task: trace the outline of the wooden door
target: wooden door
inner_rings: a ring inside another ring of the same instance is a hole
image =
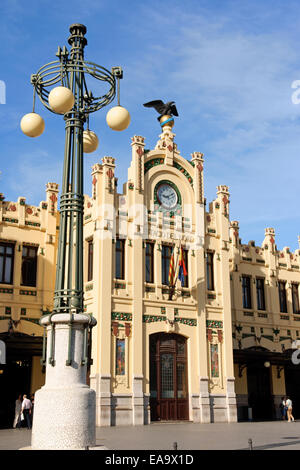
[[[187,355],[187,350],[186,339],[179,335],[163,333],[152,335],[150,339],[150,395],[151,421],[182,420],[187,420],[188,418]]]

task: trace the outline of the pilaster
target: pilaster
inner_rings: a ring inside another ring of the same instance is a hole
[[[97,319],[97,325],[94,330],[92,343],[93,347],[93,355],[94,363],[91,369],[91,386],[96,389],[97,394],[96,398],[97,408],[97,425],[106,426],[111,426],[111,309],[113,269],[112,256],[113,245],[112,240],[115,236],[115,209],[114,205],[115,191],[115,159],[106,155],[102,160],[102,164],[97,164],[93,166],[92,176],[93,192],[92,196],[96,203],[94,214],[95,227],[94,232],[93,287],[93,314]]]
[[[229,192],[227,186],[218,186],[218,201],[219,205],[218,220],[220,240],[221,274],[221,289],[223,301],[223,341],[224,365],[224,375],[226,390],[226,402],[228,421],[237,421],[236,404],[236,396],[234,390],[234,374],[233,353],[232,330],[231,296],[229,262],[230,251],[229,234]],[[238,243],[237,237],[235,237],[235,249]],[[237,225],[234,223],[234,228],[237,232]]]
[[[131,267],[128,272],[129,279],[132,284],[133,293],[132,308],[132,391],[133,421],[134,425],[144,424],[144,399],[143,395],[144,383],[143,357],[145,353],[144,348],[143,323],[143,304],[144,270],[144,256],[143,243],[144,221],[145,217],[144,208],[144,138],[140,136],[134,136],[132,139],[132,161],[129,173],[134,184],[134,190],[131,196],[131,202],[132,204],[129,216],[128,232],[131,240],[130,246],[128,246],[127,259]]]
[[[128,173],[128,179],[134,183],[134,188],[141,193],[144,191],[144,149],[145,145],[144,141],[144,137],[140,136],[133,136],[131,140],[132,140],[131,147],[132,145],[132,157],[131,166]]]
[[[196,203],[204,204],[204,185],[203,170],[204,160],[203,158],[204,154],[199,152],[196,152],[192,153],[192,162],[194,166],[193,177],[193,184]]]
[[[265,228],[265,237],[263,242],[262,247],[264,251],[265,265],[267,269],[269,285],[268,288],[269,293],[268,298],[269,305],[268,306],[269,311],[274,312],[279,312],[279,296],[272,295],[273,292],[276,292],[277,288],[276,284],[277,280],[276,260],[275,251],[275,230],[272,228]]]
[[[200,376],[199,381],[199,388],[200,392],[199,396],[200,412],[200,422],[203,423],[210,423],[211,421],[210,401],[208,384],[209,380],[208,376]]]

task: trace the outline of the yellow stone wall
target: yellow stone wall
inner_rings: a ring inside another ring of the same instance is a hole
[[[237,395],[247,395],[248,393],[247,380],[247,371],[246,369],[242,370],[242,377],[239,377],[239,369],[238,364],[234,364],[235,378],[235,390]]]
[[[278,377],[277,369],[276,366],[272,366],[272,372],[271,370],[272,376],[272,391],[273,395],[280,395],[284,396],[286,394],[285,383],[285,377],[284,370],[280,370],[280,377]]]
[[[41,366],[41,357],[39,356],[33,356],[32,361],[31,382],[31,386],[30,393],[33,394],[43,386],[45,382],[45,374]]]
[[[38,207],[27,204],[25,198],[21,197],[15,202],[0,200],[0,222],[1,228],[0,241],[14,243],[14,265],[13,284],[0,284],[0,333],[8,331],[9,323],[14,332],[30,335],[42,336],[44,330],[39,326],[38,321],[43,311],[51,311],[53,300],[55,277],[55,262],[57,242],[57,227],[59,223],[57,208],[58,185],[54,183],[48,183],[46,187],[46,200],[41,202]],[[22,246],[33,246],[38,247],[37,266],[37,279],[35,287],[21,285]],[[11,309],[7,314],[7,307]]]
[[[292,347],[294,341],[300,338],[300,314],[293,313],[291,283],[300,284],[300,249],[292,253],[286,246],[283,250],[277,250],[274,229],[268,227],[265,231],[265,237],[261,246],[257,246],[254,242],[243,244],[239,242],[239,232],[238,221],[231,222],[230,233],[232,241],[230,251],[231,291],[233,331],[235,338],[235,347],[238,348],[239,341],[242,349],[253,347],[262,347],[269,351],[279,353]],[[252,309],[243,309],[242,298],[242,275],[249,275],[251,280]],[[257,277],[264,278],[265,282],[265,298],[266,306],[265,310],[258,310],[257,305],[255,281]],[[278,281],[286,281],[287,312],[280,312],[278,285]]]

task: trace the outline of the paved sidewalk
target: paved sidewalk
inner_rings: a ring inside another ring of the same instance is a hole
[[[97,446],[103,446],[109,450],[173,450],[173,443],[178,442],[178,450],[249,450],[248,440],[252,438],[253,450],[300,450],[300,421],[292,423],[277,421],[275,422],[243,423],[217,423],[207,424],[185,423],[155,423],[145,426],[135,426],[100,428],[96,428]],[[6,430],[0,429],[0,450],[15,450],[31,445],[31,431],[24,429],[10,429]]]

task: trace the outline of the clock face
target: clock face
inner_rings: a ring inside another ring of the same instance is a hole
[[[176,192],[169,184],[165,183],[163,183],[158,187],[157,192],[157,196],[160,203],[163,207],[167,209],[171,209],[175,207],[177,203],[178,199],[177,193]]]

